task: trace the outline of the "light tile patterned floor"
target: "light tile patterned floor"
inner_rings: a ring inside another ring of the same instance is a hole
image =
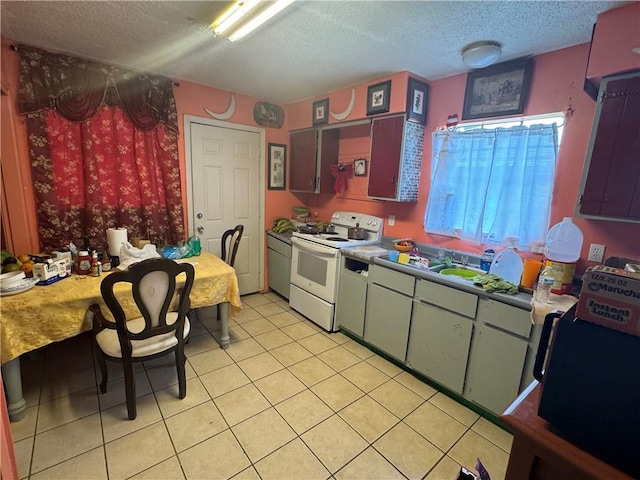
[[[122,370],[112,363],[107,394],[99,394],[100,373],[92,351],[91,335],[87,333],[22,357],[24,391],[28,406],[25,420],[11,425],[20,477],[26,479],[199,479],[222,478],[249,479],[401,479],[454,480],[461,465],[472,469],[479,457],[495,480],[504,478],[512,438],[510,434],[342,334],[325,332],[289,308],[283,299],[272,293],[243,297],[244,310],[231,323],[232,345],[223,351],[215,339],[220,337],[214,309],[200,310],[192,322],[192,336],[187,347],[187,398],[177,399],[177,377],[171,360],[159,359],[136,367],[137,420],[127,421]]]

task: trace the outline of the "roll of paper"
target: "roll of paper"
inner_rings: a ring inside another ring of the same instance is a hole
[[[110,228],[106,231],[109,248],[109,256],[119,256],[120,252],[120,248],[123,243],[128,242],[127,229],[118,227],[120,228]]]

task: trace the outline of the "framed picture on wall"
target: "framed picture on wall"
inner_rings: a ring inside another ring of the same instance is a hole
[[[429,86],[425,83],[413,78],[409,78],[407,98],[407,120],[419,123],[423,125],[426,124],[427,110],[428,90]]]
[[[362,158],[360,159],[355,159],[354,162],[354,176],[366,176],[367,174],[367,166],[366,159]]]
[[[367,92],[367,115],[371,115],[389,112],[391,85],[391,80],[390,80],[369,86]]]
[[[313,105],[313,118],[312,124],[315,126],[329,123],[328,122],[329,99],[327,98],[322,100],[314,102]]]
[[[268,186],[268,190],[284,190],[286,187],[286,145],[282,144],[268,143],[268,173],[269,171]]]
[[[533,58],[521,58],[478,70],[472,71],[467,74],[467,79],[462,116],[462,120],[522,114],[527,100],[533,65]]]

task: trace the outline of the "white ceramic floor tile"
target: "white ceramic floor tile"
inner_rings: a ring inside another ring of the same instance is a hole
[[[231,344],[226,351],[229,355],[235,362],[239,362],[247,358],[257,355],[266,351],[254,338],[249,338],[244,340]]]
[[[150,394],[136,399],[136,405],[137,415],[135,420],[129,420],[126,404],[121,404],[106,410],[102,411],[102,429],[104,433],[105,442],[109,442],[163,420],[156,400],[154,394]]]
[[[165,420],[166,425],[176,450],[179,452],[183,451],[229,428],[212,400],[185,411]]]
[[[258,462],[255,466],[260,476],[264,480],[320,480],[329,478],[331,476],[329,471],[319,462],[317,458],[299,438],[294,440],[270,455]]]
[[[383,435],[399,422],[398,418],[374,400],[367,396],[357,400],[339,412],[340,417],[346,421],[351,427],[370,443],[372,443]]]
[[[233,476],[250,466],[250,461],[229,429],[179,454],[180,462],[188,479],[225,479]]]
[[[274,405],[306,389],[306,386],[295,377],[292,373],[287,370],[282,370],[258,380],[254,384],[269,401],[273,405]]]
[[[10,423],[12,441],[15,442],[33,436],[35,432],[38,410],[37,405],[32,407],[28,407],[25,412],[25,417],[20,421]]]
[[[182,399],[179,398],[179,389],[177,384],[155,392],[156,399],[163,417],[166,419],[176,414],[208,401],[210,401],[210,396],[198,378],[194,378],[186,381],[186,396]]]
[[[295,438],[297,435],[278,413],[275,409],[270,408],[233,427],[232,431],[242,446],[244,450],[252,462],[256,462],[279,448]]]
[[[177,457],[174,456],[132,477],[131,480],[184,480],[185,478],[181,467]]]
[[[368,443],[342,419],[336,415],[334,415],[308,431],[300,437],[330,472],[335,473],[351,460],[358,455],[368,447]]]
[[[466,426],[469,427],[474,424],[479,417],[477,413],[464,406],[451,398],[440,392],[430,398],[429,402],[442,410]]]
[[[101,445],[100,447],[70,459],[31,476],[31,480],[54,480],[65,479],[108,480],[105,458],[104,449]]]
[[[28,478],[29,474],[34,444],[34,437],[31,437],[16,441],[13,444],[17,470],[19,478]]]
[[[41,403],[38,413],[38,419],[36,431],[39,433],[64,424],[95,413],[99,410],[98,401],[95,387],[59,397],[47,402]]]
[[[400,472],[372,447],[369,447],[334,475],[337,480],[377,480],[381,479],[390,480],[403,480],[406,478]],[[454,480],[453,476],[446,480]]]
[[[389,377],[366,362],[360,362],[342,371],[341,374],[343,376],[363,391],[368,392],[376,388],[389,380]]]
[[[506,452],[473,431],[470,430],[458,441],[448,453],[450,457],[461,465],[469,469],[473,469],[476,464],[476,459],[479,459],[490,474],[492,480],[501,480],[505,477],[509,456]]]
[[[374,448],[379,452],[408,478],[421,478],[425,476],[441,458],[444,454],[421,436],[403,423],[399,423],[387,433],[373,444]]]
[[[280,370],[284,369],[284,366],[269,353],[266,352],[238,362],[238,365],[249,378],[253,381],[255,381],[272,374]]]
[[[513,440],[513,435],[492,423],[484,418],[479,418],[472,427],[472,430],[501,448],[508,453],[510,452]]]
[[[369,396],[373,398],[397,416],[402,419],[426,400],[421,397],[401,384],[392,379],[370,392]]]
[[[335,375],[311,387],[311,390],[331,408],[337,412],[364,395],[362,391],[339,375]]]
[[[312,392],[309,390],[305,390],[300,393],[282,402],[275,406],[276,409],[299,435],[333,415],[333,411]]]
[[[211,372],[199,377],[202,383],[209,394],[214,399],[235,389],[250,383],[249,379],[235,363]]]
[[[198,354],[189,356],[187,359],[194,371],[198,375],[203,375],[214,370],[219,369],[234,362],[224,349],[214,349]]]
[[[425,402],[405,418],[404,422],[441,450],[446,453],[466,431],[467,427],[433,405],[428,402]]]
[[[218,397],[214,401],[228,424],[233,426],[265,410],[271,406],[266,399],[253,384],[250,384]]]
[[[118,480],[127,478],[140,473],[149,468],[171,457],[175,454],[171,441],[164,422],[159,422],[118,439],[105,445],[108,470],[109,474],[109,480]]]
[[[91,415],[36,435],[32,461],[32,473],[36,473],[64,461],[98,447],[103,443],[100,414]]]

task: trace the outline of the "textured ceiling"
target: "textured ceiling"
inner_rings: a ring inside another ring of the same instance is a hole
[[[202,84],[285,104],[365,82],[388,74],[408,70],[431,81],[467,71],[459,53],[466,44],[481,40],[492,40],[503,44],[503,61],[527,55],[535,55],[591,41],[592,28],[599,13],[630,2],[616,1],[385,1],[297,1],[258,30],[238,42],[213,37],[207,26],[231,2],[203,1],[11,1],[1,0],[1,34],[17,43],[22,43]]]

